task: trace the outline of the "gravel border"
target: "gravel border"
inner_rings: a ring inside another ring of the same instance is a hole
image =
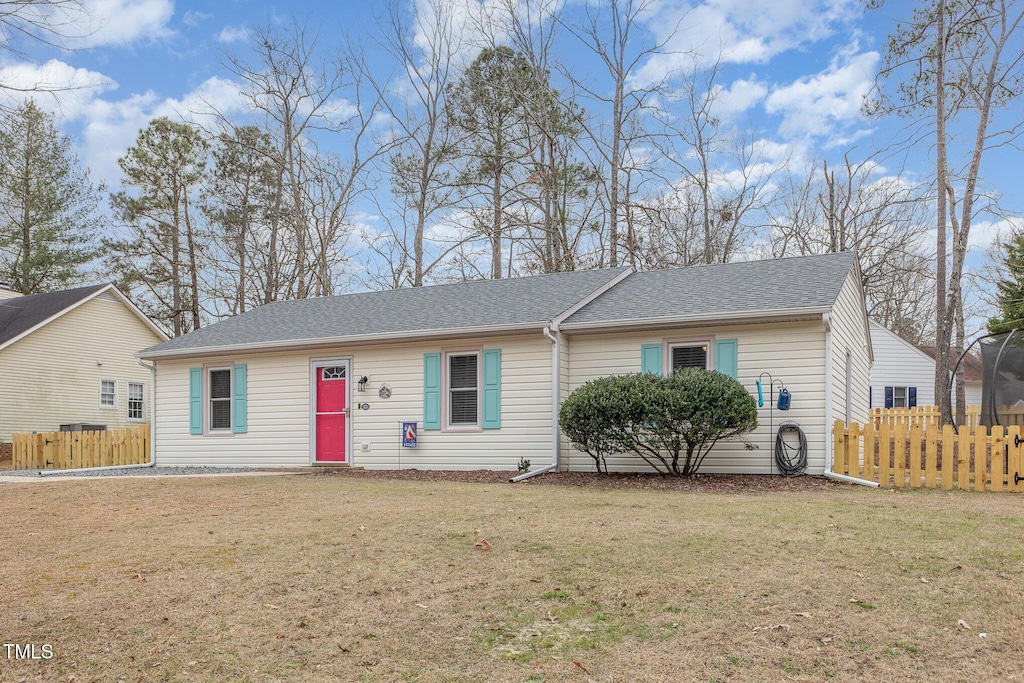
[[[225,467],[144,467],[115,470],[65,471],[58,474],[40,474],[38,470],[12,470],[0,471],[0,477],[17,477],[41,479],[46,479],[54,477],[117,477],[140,476],[178,476],[247,473],[258,472],[259,468]]]

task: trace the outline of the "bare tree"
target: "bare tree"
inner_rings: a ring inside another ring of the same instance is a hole
[[[1024,45],[1020,42],[1024,7],[1012,0],[927,0],[917,7],[910,21],[900,22],[889,39],[885,65],[879,76],[881,80],[892,79],[898,82],[895,98],[879,91],[869,110],[912,115],[923,112],[934,121],[936,156],[936,211],[937,215],[936,266],[936,394],[944,424],[951,421],[949,363],[954,337],[961,338],[964,265],[971,226],[976,214],[982,158],[987,150],[1016,141],[1024,123],[1013,115],[1004,123],[997,121],[998,110],[1019,97],[1024,76]],[[961,148],[954,143],[959,133],[973,141]],[[953,161],[950,153],[962,152],[962,165]],[[947,232],[952,238],[950,252],[947,245]]]
[[[456,188],[450,164],[458,151],[457,130],[449,124],[446,105],[447,94],[457,76],[456,57],[462,50],[462,37],[455,24],[452,4],[446,0],[430,0],[418,4],[414,23],[408,22],[398,1],[388,3],[387,13],[378,20],[381,32],[377,39],[381,47],[399,62],[398,78],[382,82],[374,80],[368,67],[362,69],[381,98],[383,110],[389,115],[393,131],[392,148],[387,157],[386,171],[398,206],[381,212],[388,218],[388,233],[371,246],[383,257],[390,270],[386,284],[395,288],[408,284],[415,287],[422,286],[433,270],[458,244],[431,249],[426,240],[426,232],[430,225],[454,205]]]
[[[272,225],[270,239],[275,243],[283,238],[282,226],[293,243],[294,259],[289,269],[282,273],[276,288],[267,290],[265,303],[280,298],[305,298],[315,292],[314,254],[315,246],[309,219],[308,190],[303,184],[316,177],[312,159],[316,152],[312,137],[317,133],[337,135],[353,132],[357,145],[365,133],[370,114],[342,99],[341,94],[349,82],[345,79],[353,74],[350,65],[338,56],[318,60],[318,36],[310,33],[305,25],[296,22],[283,29],[271,26],[256,30],[253,37],[257,59],[250,63],[239,57],[230,57],[227,67],[244,82],[243,92],[253,109],[265,115],[264,127],[272,137],[277,151],[275,155],[282,191],[277,198],[272,216],[275,221],[284,221]],[[357,175],[366,166],[366,159],[353,161],[352,168]]]
[[[774,256],[800,255],[857,250],[870,314],[877,321],[915,344],[923,341],[929,329],[927,321],[932,310],[930,288],[933,283],[929,253],[923,239],[927,223],[927,189],[911,183],[900,176],[878,176],[873,157],[854,162],[851,150],[845,154],[843,166],[836,170],[825,164],[813,166],[801,183],[796,183],[787,191],[773,222],[772,252]]]
[[[75,39],[86,37],[89,32],[87,18],[91,10],[80,0],[0,0],[0,52],[5,52],[19,59],[26,60],[30,58],[25,44],[40,44],[47,47],[66,50]],[[38,82],[24,84],[0,81],[0,90],[9,93],[56,93],[69,90],[93,87],[93,83],[80,82],[57,84]],[[7,111],[7,105],[0,103],[0,110]]]
[[[505,0],[503,5],[511,46],[529,63],[530,92],[535,99],[525,108],[527,133],[530,138],[530,172],[523,187],[523,202],[533,220],[527,220],[522,241],[524,267],[527,272],[553,272],[579,269],[597,261],[593,257],[592,230],[599,207],[596,201],[600,178],[594,165],[580,155],[585,131],[583,113],[573,92],[560,92],[552,86],[551,77],[556,68],[554,61],[554,47],[559,34],[562,3],[557,0]]]
[[[639,147],[651,139],[643,117],[654,99],[664,88],[669,76],[652,81],[638,79],[638,73],[649,58],[665,52],[666,45],[676,33],[669,30],[659,42],[643,32],[639,23],[660,4],[655,0],[611,0],[605,5],[586,4],[586,19],[577,24],[562,23],[599,61],[607,74],[610,88],[600,85],[584,83],[570,73],[566,74],[579,91],[595,102],[596,106],[611,109],[602,126],[593,124],[587,128],[607,172],[608,265],[614,267],[620,264],[621,226],[626,209],[633,201],[632,193],[625,190],[636,191],[641,183],[635,178],[627,183],[624,176],[631,170],[636,170],[632,163]],[[634,247],[627,243],[627,252]]]

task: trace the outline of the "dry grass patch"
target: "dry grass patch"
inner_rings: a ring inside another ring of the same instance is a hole
[[[78,481],[7,485],[0,488],[0,637],[6,643],[51,644],[52,660],[11,661],[0,651],[0,681],[557,681],[998,680],[1024,675],[1024,543],[1020,496],[917,491],[896,493],[852,488],[766,494],[612,490],[307,476],[293,477]]]

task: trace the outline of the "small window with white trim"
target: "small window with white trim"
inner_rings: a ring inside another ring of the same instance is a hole
[[[446,377],[447,389],[447,424],[452,427],[480,427],[480,355],[478,351],[470,353],[448,353],[447,358]]]
[[[108,409],[116,409],[117,403],[116,389],[117,385],[116,380],[110,379],[102,379],[100,389],[100,407]]]
[[[144,415],[145,387],[144,383],[128,382],[127,410],[127,418],[131,421],[144,421]]]
[[[669,345],[670,373],[682,368],[694,367],[704,369],[709,369],[709,356],[708,352],[709,342],[702,341]]]
[[[231,367],[207,368],[208,378],[208,390],[209,420],[208,429],[212,432],[221,431],[230,432],[232,427],[232,372]]]
[[[909,407],[908,400],[908,388],[904,386],[893,386],[893,396],[892,407]]]

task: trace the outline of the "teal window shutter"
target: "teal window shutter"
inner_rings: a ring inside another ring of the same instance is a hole
[[[483,412],[482,429],[499,429],[501,425],[501,349],[484,349],[483,354]]]
[[[203,368],[190,368],[189,373],[189,420],[190,434],[199,435],[203,434],[202,385]]]
[[[247,433],[247,365],[241,364],[236,364],[233,368],[233,422],[232,429],[233,433]]]
[[[440,430],[441,424],[441,353],[425,353],[424,358],[424,407],[423,430]]]
[[[663,374],[662,367],[662,360],[663,350],[661,344],[644,344],[641,349],[641,372],[659,375]]]
[[[720,372],[735,379],[738,375],[737,358],[737,339],[718,339],[715,343],[715,369]]]

